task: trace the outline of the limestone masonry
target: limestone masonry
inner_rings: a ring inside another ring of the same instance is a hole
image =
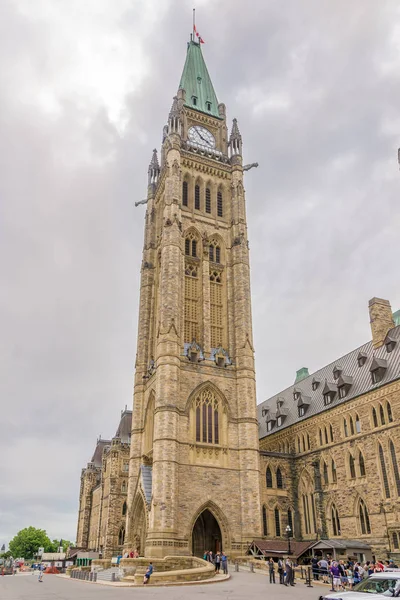
[[[117,432],[111,440],[98,440],[92,460],[82,472],[76,546],[100,552],[105,558],[133,549],[149,557],[193,554],[201,557],[205,550],[224,550],[230,557],[246,553],[252,540],[269,540],[269,547],[277,552],[289,526],[296,542],[323,540],[357,540],[382,558],[399,551],[400,533],[399,423],[400,405],[400,326],[395,326],[389,302],[374,297],[369,304],[373,340],[312,375],[302,368],[294,385],[256,407],[248,241],[243,173],[256,165],[242,165],[242,138],[235,119],[228,138],[225,104],[219,104],[198,43],[190,41],[180,85],[164,129],[160,160],[155,149],[149,168],[142,267],[133,411],[123,410]]]

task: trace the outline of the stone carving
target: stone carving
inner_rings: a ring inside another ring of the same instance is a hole
[[[244,166],[243,167],[243,171],[248,171],[253,168],[256,168],[260,165],[256,162],[254,163],[248,164]]]
[[[136,206],[147,204],[148,200],[149,199],[144,199],[144,200],[136,202],[135,203],[135,207],[138,207]]]

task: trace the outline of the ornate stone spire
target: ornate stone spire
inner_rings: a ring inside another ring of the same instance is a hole
[[[231,132],[228,145],[230,154],[231,157],[235,155],[242,155],[242,138],[238,126],[236,117],[234,118]]]
[[[158,180],[160,173],[160,168],[158,160],[157,151],[155,148],[153,151],[152,158],[149,165],[148,172],[148,184],[156,184]]]
[[[178,97],[174,95],[172,106],[169,114],[168,125],[168,134],[174,133],[181,134],[180,108],[179,105]]]

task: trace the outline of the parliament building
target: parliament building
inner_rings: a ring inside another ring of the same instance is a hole
[[[283,551],[289,533],[295,554],[317,542],[369,549],[380,558],[399,553],[400,535],[400,420],[400,312],[393,314],[388,301],[373,297],[368,306],[373,339],[311,375],[305,367],[298,372],[294,384],[257,406],[256,397],[244,173],[257,164],[243,165],[241,133],[235,118],[228,134],[225,104],[219,103],[202,54],[201,45],[192,40],[188,44],[185,66],[164,130],[160,156],[155,149],[149,166],[141,279],[133,410],[124,409],[114,437],[108,440],[98,439],[91,461],[82,469],[76,546],[110,557],[131,548],[148,557],[195,554],[202,557],[204,550],[223,550],[231,557],[246,554],[250,547],[271,553]]]

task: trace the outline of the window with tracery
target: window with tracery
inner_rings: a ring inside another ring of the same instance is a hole
[[[217,348],[223,346],[223,288],[222,279],[223,275],[221,271],[212,270],[210,273],[210,302],[211,324],[211,348]]]
[[[391,406],[389,401],[387,401],[386,404],[387,414],[388,418],[388,422],[391,423],[393,422],[393,416]]]
[[[359,518],[361,533],[365,535],[366,534],[371,534],[371,530],[368,510],[363,500],[361,499],[360,498],[359,507]]]
[[[120,545],[120,546],[124,544],[125,536],[125,528],[123,527],[122,526],[119,532],[118,539],[118,545]]]
[[[333,483],[337,483],[337,474],[335,461],[332,459],[331,465],[331,469],[332,479]]]
[[[195,340],[199,340],[199,286],[198,269],[196,265],[187,264],[185,270],[185,294],[184,317],[184,334],[185,342],[191,342]]]
[[[380,403],[379,408],[380,415],[381,425],[385,425],[385,416],[383,407]]]
[[[273,487],[272,474],[270,467],[267,467],[266,474],[266,486],[267,488],[271,488]]]
[[[196,441],[199,442],[209,444],[219,444],[219,418],[220,404],[218,399],[211,390],[205,389],[200,393],[195,402],[196,426]]]
[[[209,260],[216,263],[220,264],[221,262],[221,251],[220,247],[217,242],[210,242],[209,247]]]
[[[355,479],[356,478],[355,465],[354,457],[350,454],[349,455],[349,467],[350,477],[351,479]]]
[[[400,496],[400,479],[398,466],[395,448],[392,440],[390,440],[389,445],[389,449],[390,451],[394,478],[396,487],[397,495]]]

